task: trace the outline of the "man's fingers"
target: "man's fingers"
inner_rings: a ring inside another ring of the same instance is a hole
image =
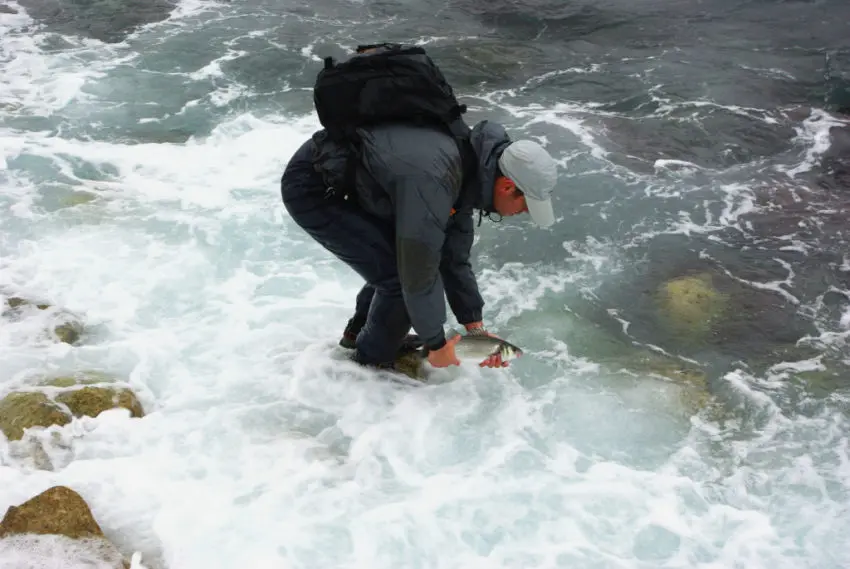
[[[502,362],[500,355],[496,354],[491,356],[490,356],[479,364],[480,367],[505,367],[507,364],[507,362]]]

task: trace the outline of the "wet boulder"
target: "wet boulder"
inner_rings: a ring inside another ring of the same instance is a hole
[[[127,409],[130,413],[131,417],[140,418],[144,416],[142,407],[136,396],[131,390],[126,388],[96,387],[87,386],[64,391],[56,396],[56,400],[69,408],[75,417],[89,416],[94,417],[107,410],[119,408]]]
[[[82,372],[74,375],[45,378],[24,390],[13,392],[0,399],[0,429],[9,440],[21,440],[27,428],[36,427],[62,426],[71,422],[74,417],[96,417],[107,410],[121,408],[127,409],[132,417],[139,418],[144,417],[144,409],[132,389],[114,384],[117,380],[107,375],[96,372]]]
[[[102,372],[91,370],[68,375],[45,378],[39,383],[46,388],[59,388],[53,390],[55,401],[67,408],[74,417],[80,417],[84,416],[95,417],[107,410],[120,408],[127,409],[133,418],[140,418],[144,416],[144,410],[135,393],[130,389],[118,384],[118,379]]]
[[[0,523],[0,538],[13,534],[33,533],[40,534],[60,534],[71,538],[90,537],[103,537],[104,535],[88,506],[81,496],[69,488],[62,486],[55,486],[17,506],[10,507]]]
[[[8,566],[17,566],[11,562],[18,559],[21,567],[37,567],[58,566],[79,567],[86,566],[106,568],[125,569],[131,565],[114,544],[107,539],[84,499],[76,491],[64,486],[54,486],[17,506],[9,507],[0,523],[0,556]]]
[[[72,417],[44,393],[35,391],[36,392],[12,392],[0,400],[0,430],[10,441],[22,439],[25,431],[33,427],[48,427],[52,425],[63,426],[71,422]]]

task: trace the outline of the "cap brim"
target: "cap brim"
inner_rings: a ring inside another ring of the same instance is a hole
[[[548,227],[554,224],[555,220],[552,203],[551,199],[541,200],[536,200],[526,195],[526,202],[529,213],[534,223],[541,227]]]

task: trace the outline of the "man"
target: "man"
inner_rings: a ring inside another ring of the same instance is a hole
[[[545,228],[555,222],[550,196],[557,180],[557,164],[542,146],[530,140],[511,141],[503,126],[485,120],[472,127],[469,138],[476,160],[474,176],[463,176],[462,155],[452,136],[436,128],[395,123],[360,129],[362,151],[354,173],[356,200],[343,200],[327,196],[327,184],[315,166],[317,156],[343,152],[331,142],[322,142],[321,131],[303,144],[290,159],[281,179],[281,195],[286,208],[293,220],[318,242],[367,281],[357,296],[355,311],[339,344],[355,348],[353,360],[368,366],[391,368],[399,350],[405,346],[411,326],[427,349],[429,363],[437,368],[460,364],[453,347],[461,337],[445,338],[446,299],[457,319],[469,333],[486,333],[482,319],[483,302],[469,259],[474,236],[473,211],[511,216],[528,212],[535,223]],[[505,365],[494,355],[479,365],[493,367]]]

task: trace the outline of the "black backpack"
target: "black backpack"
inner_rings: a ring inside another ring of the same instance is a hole
[[[331,177],[327,170],[340,170],[329,164],[322,164],[322,150],[317,151],[316,168],[324,173],[329,192],[345,199],[355,198],[354,173],[360,157],[360,139],[355,129],[387,122],[401,122],[434,126],[443,130],[455,139],[463,159],[464,187],[477,170],[477,162],[469,140],[470,129],[462,119],[467,107],[459,103],[442,73],[421,47],[385,43],[357,46],[357,55],[341,63],[337,63],[330,57],[324,58],[324,67],[318,74],[313,90],[315,108],[325,131],[320,138],[315,138],[319,147],[323,138],[337,142],[349,150],[342,176]]]

